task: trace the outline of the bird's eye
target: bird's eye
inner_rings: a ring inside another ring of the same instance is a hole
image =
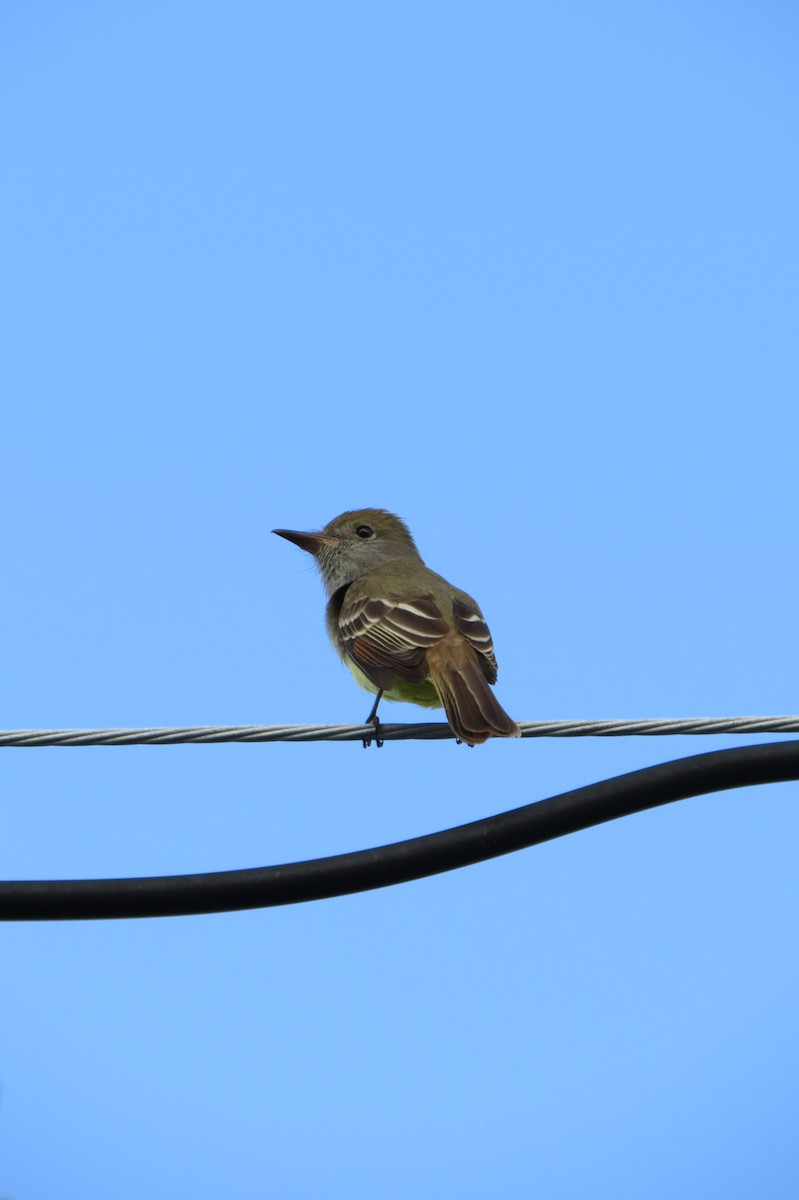
[[[356,534],[359,538],[366,539],[373,537],[374,533],[373,529],[367,525],[361,525],[356,528]]]

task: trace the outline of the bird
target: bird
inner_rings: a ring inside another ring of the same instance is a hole
[[[313,555],[327,593],[326,624],[332,643],[360,685],[377,696],[366,723],[374,724],[376,741],[380,745],[377,710],[381,697],[444,710],[457,741],[473,746],[493,737],[520,737],[519,725],[503,710],[490,687],[497,679],[497,664],[491,634],[475,599],[427,567],[404,520],[385,509],[367,508],[342,513],[315,533],[276,528],[273,532]]]

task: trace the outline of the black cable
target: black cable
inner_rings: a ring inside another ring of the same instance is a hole
[[[632,772],[469,824],[392,845],[315,860],[270,867],[196,875],[108,880],[0,882],[0,920],[96,919],[171,916],[238,910],[318,900],[406,882],[483,861],[608,821],[681,799],[733,788],[799,779],[799,741],[741,747],[693,756]]]

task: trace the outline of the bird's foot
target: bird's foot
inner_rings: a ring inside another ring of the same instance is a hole
[[[380,723],[379,719],[376,715],[367,720],[367,724],[373,725],[374,729],[374,740],[377,748],[382,748],[384,741],[379,737],[380,727]],[[363,748],[366,749],[371,746],[373,738],[369,736],[363,739]]]
[[[380,689],[377,693],[375,701],[370,713],[364,724],[369,724],[373,725],[375,733],[374,738],[377,748],[383,747],[383,740],[379,738],[380,722],[377,713],[378,706],[384,690]],[[363,740],[363,748],[366,749],[372,744],[372,737],[368,737]]]

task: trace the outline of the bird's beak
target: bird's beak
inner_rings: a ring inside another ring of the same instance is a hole
[[[340,539],[320,533],[305,532],[275,528],[272,532],[286,539],[315,556],[319,553],[323,546],[336,545]]]

